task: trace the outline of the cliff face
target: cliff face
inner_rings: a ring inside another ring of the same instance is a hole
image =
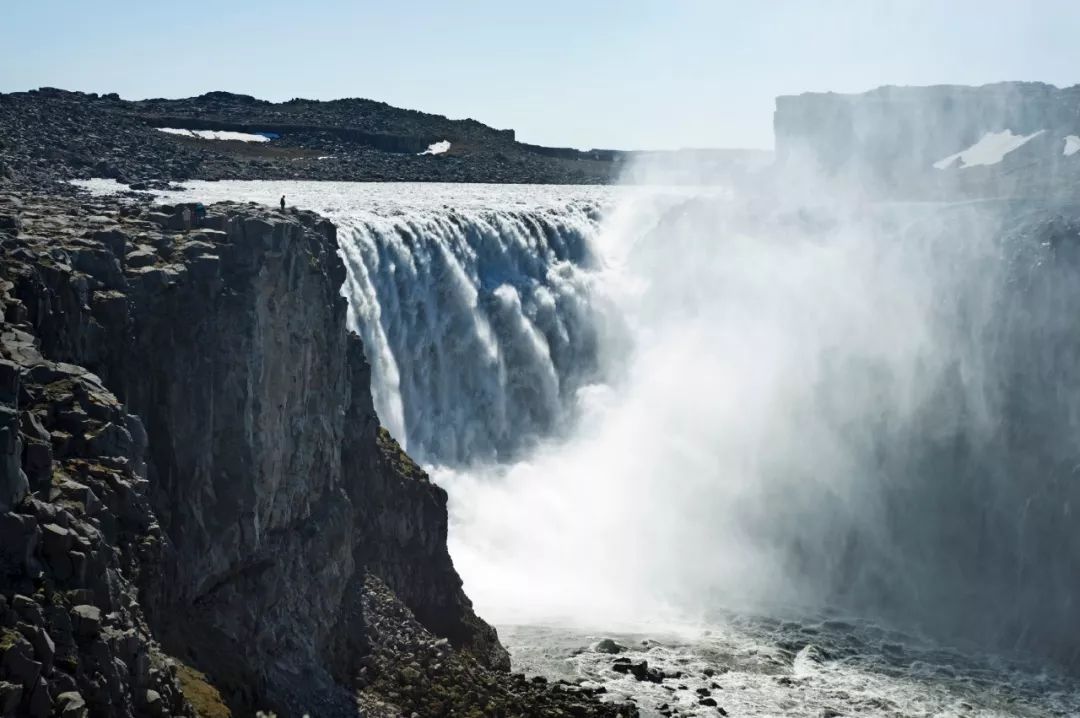
[[[205,715],[219,709],[269,707],[287,714],[356,715],[358,704],[393,714],[437,698],[441,707],[550,701],[540,686],[508,687],[493,679],[509,662],[492,629],[475,616],[446,550],[446,496],[380,427],[370,400],[369,371],[358,338],[347,333],[334,226],[314,215],[220,204],[193,230],[188,208],[150,208],[7,196],[0,207],[3,316],[0,371],[0,549],[4,579],[0,582],[0,715],[57,713],[70,703],[99,715],[181,715],[190,711],[185,696]],[[407,641],[385,627],[404,627]],[[594,703],[583,714],[609,710]]]
[[[827,174],[846,174],[866,184],[889,190],[918,188],[931,196],[943,189],[973,193],[984,185],[1006,183],[1006,189],[1031,188],[1036,177],[1080,177],[1080,158],[1063,155],[1064,137],[1080,133],[1080,86],[1061,89],[1044,83],[1007,82],[980,86],[883,87],[861,94],[813,93],[777,97],[774,120],[777,159],[781,166],[808,161]],[[1018,183],[985,168],[963,170],[961,178],[934,171],[934,163],[976,144],[986,133],[1008,130],[1019,136],[1042,132],[1039,141],[1038,173],[1028,173],[1032,157],[1008,157],[999,169],[1024,175],[1024,182]],[[1000,188],[995,187],[983,193],[1000,194]]]
[[[103,326],[92,315],[116,309],[113,292],[71,268],[76,254],[87,249],[87,259],[105,243],[87,243],[75,232],[66,235],[76,251],[66,252],[64,243],[20,231],[46,232],[69,228],[68,216],[47,217],[7,195],[0,206],[2,257],[0,264],[0,303],[4,307],[0,333],[0,366],[4,456],[0,476],[0,715],[191,715],[179,686],[177,671],[153,638],[138,587],[160,585],[160,569],[167,564],[168,541],[150,506],[143,462],[146,435],[140,420],[128,412],[96,375],[82,367],[53,360],[81,351],[103,364],[110,355],[99,342]],[[54,358],[47,352],[62,347]]]

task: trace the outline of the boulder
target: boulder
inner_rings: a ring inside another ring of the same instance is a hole
[[[53,523],[42,525],[42,543],[43,549],[47,557],[65,554],[71,549],[74,541],[74,535],[70,530]]]
[[[185,225],[184,215],[179,212],[175,213],[155,212],[151,212],[143,216],[146,220],[156,224],[163,229],[173,231],[178,231],[190,228],[190,217]]]
[[[35,659],[41,663],[43,672],[47,673],[51,670],[55,654],[55,643],[43,627],[24,624],[19,624],[17,628],[33,647]]]
[[[156,717],[165,715],[165,704],[160,693],[154,690],[150,689],[145,692],[145,704],[146,712],[150,717]]]
[[[101,612],[99,608],[90,605],[82,604],[74,607],[70,613],[73,630],[77,636],[87,639],[95,638],[100,633],[101,627]]]
[[[598,642],[594,648],[597,652],[609,654],[618,654],[627,650],[626,647],[619,644],[612,639],[608,638]]]
[[[201,221],[201,226],[208,229],[220,231],[224,231],[228,229],[231,220],[227,215],[215,214],[209,214]]]
[[[117,228],[97,231],[93,236],[94,239],[102,243],[116,258],[122,262],[128,245],[130,240],[127,234],[123,231]]]
[[[155,265],[159,260],[158,254],[152,248],[141,246],[125,256],[125,260],[127,268],[140,268]]]
[[[128,305],[126,295],[119,291],[113,290],[95,291],[92,296],[91,308],[94,318],[107,328],[117,327],[126,323],[128,316]]]
[[[87,714],[87,705],[81,694],[76,691],[68,691],[57,696],[56,705],[61,718],[86,718]]]
[[[126,429],[118,424],[108,422],[98,429],[87,433],[85,438],[87,443],[86,448],[90,455],[111,456],[127,456],[131,449],[131,438]]]
[[[41,605],[28,596],[16,593],[12,597],[10,601],[10,607],[19,620],[34,626],[40,626],[44,624],[44,617]]]
[[[0,628],[0,678],[23,685],[24,690],[33,687],[41,673],[42,667],[40,662],[33,660],[33,647],[16,630],[7,628]]]
[[[71,252],[71,263],[75,269],[96,279],[109,289],[122,289],[125,285],[124,277],[118,258],[109,250],[104,248],[98,249],[80,248]]]
[[[613,664],[612,668],[617,672],[632,675],[637,681],[647,681],[655,683],[661,683],[664,677],[661,671],[649,667],[647,661],[633,662],[622,662],[617,659]]]

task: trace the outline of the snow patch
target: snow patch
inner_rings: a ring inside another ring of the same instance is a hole
[[[1029,135],[1014,135],[1011,130],[1006,129],[1001,132],[987,132],[980,140],[970,147],[962,151],[944,158],[933,164],[935,169],[946,169],[956,166],[961,168],[999,164],[1006,155],[1045,131],[1041,130]]]
[[[1080,151],[1080,136],[1074,135],[1070,135],[1065,137],[1063,153],[1064,156],[1070,156]]]
[[[208,140],[229,140],[247,142],[269,142],[271,138],[263,134],[256,134],[219,130],[191,130],[175,128],[155,128],[159,131],[170,134]]]
[[[436,155],[445,153],[451,148],[451,142],[443,140],[432,144],[424,151],[417,154],[419,155]]]

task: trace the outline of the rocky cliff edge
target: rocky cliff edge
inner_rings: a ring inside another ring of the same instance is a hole
[[[475,615],[446,550],[446,496],[379,425],[370,397],[369,370],[360,341],[345,329],[344,276],[333,225],[313,213],[272,211],[252,205],[218,204],[194,227],[191,208],[0,193],[0,716],[242,716],[260,707],[288,715],[632,715],[634,709],[598,703],[589,688],[532,681],[508,674],[509,661],[493,630]]]

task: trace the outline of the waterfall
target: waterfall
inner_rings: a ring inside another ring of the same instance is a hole
[[[457,525],[451,544],[457,562],[481,609],[504,621],[586,620],[595,625],[664,614],[707,615],[721,605],[779,612],[826,607],[881,619],[934,635],[1075,660],[1077,550],[1072,512],[1080,493],[1080,326],[1080,224],[1045,220],[1053,211],[1007,203],[785,207],[783,203],[668,198],[607,229],[602,245],[620,247],[618,282],[638,287],[620,303],[634,337],[626,364],[564,442],[540,447],[526,462],[470,471],[442,471],[436,477],[450,489]]]
[[[517,455],[570,421],[577,392],[597,378],[605,333],[616,331],[617,317],[594,298],[593,286],[602,270],[592,246],[599,220],[594,207],[571,206],[563,213],[511,210],[453,211],[384,217],[343,218],[339,224],[339,240],[347,267],[351,325],[362,337],[372,365],[374,400],[383,422],[421,460],[451,464],[504,460]]]
[[[666,613],[703,615],[721,606],[781,611],[790,605],[845,610],[938,635],[1077,660],[1075,576],[1080,573],[1073,507],[1080,498],[1080,225],[1037,203],[862,204],[814,191],[751,197],[701,190],[612,192],[566,188],[473,188],[251,183],[247,196],[288,196],[335,219],[348,276],[344,293],[372,365],[374,400],[382,420],[450,493],[452,555],[481,614],[497,621],[589,620],[597,625]],[[235,198],[243,182],[213,189]]]

